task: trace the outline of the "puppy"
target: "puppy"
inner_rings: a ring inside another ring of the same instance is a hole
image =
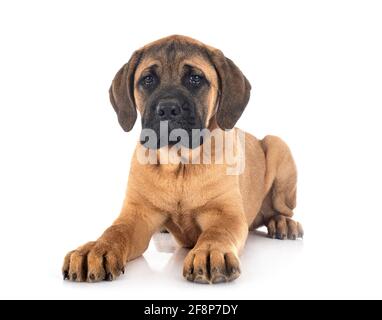
[[[121,126],[127,132],[133,128],[139,111],[142,121],[142,133],[133,155],[125,200],[120,215],[98,240],[90,242],[66,254],[62,271],[65,280],[94,282],[104,280],[112,280],[119,276],[127,262],[143,254],[153,234],[163,228],[167,229],[181,245],[191,249],[184,261],[183,274],[187,280],[200,283],[217,283],[235,280],[240,274],[239,255],[243,248],[249,231],[265,225],[271,238],[294,240],[304,235],[300,224],[291,219],[296,203],[296,168],[289,147],[278,137],[268,136],[260,140],[234,127],[248,103],[251,87],[249,82],[236,65],[220,51],[188,37],[180,36],[171,36],[149,44],[133,53],[132,57],[116,74],[110,89],[110,99]]]

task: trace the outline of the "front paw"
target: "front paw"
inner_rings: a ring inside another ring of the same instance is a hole
[[[107,243],[100,241],[90,242],[82,246],[75,250],[70,252],[66,255],[62,269],[64,280],[69,280],[79,282],[96,282],[104,280],[110,281],[115,279],[122,273],[124,273],[124,265],[123,258],[120,252]]]
[[[207,250],[195,249],[190,251],[185,260],[184,263],[183,275],[187,280],[199,283],[215,283],[226,282],[234,280],[240,276],[240,264],[238,259],[233,252],[222,252],[221,250],[215,249]]]

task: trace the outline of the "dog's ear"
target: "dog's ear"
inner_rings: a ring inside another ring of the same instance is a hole
[[[114,109],[117,114],[119,122],[124,131],[128,132],[132,129],[135,123],[137,117],[137,113],[134,96],[134,76],[135,72],[140,60],[142,53],[141,51],[135,51],[128,62],[118,71],[113,80],[109,90],[109,95],[111,103]]]
[[[210,51],[209,54],[217,72],[219,80],[219,104],[216,116],[218,126],[222,129],[229,129],[233,128],[243,112],[249,100],[251,87],[249,82],[237,66],[230,59],[226,58],[220,50],[215,49]]]

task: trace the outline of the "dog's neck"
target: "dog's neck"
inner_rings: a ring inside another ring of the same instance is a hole
[[[246,142],[243,141],[242,131],[235,129],[227,132],[217,128],[211,131],[211,134],[206,136],[202,145],[192,149],[180,145],[166,146],[155,150],[146,148],[139,143],[136,152],[139,163],[149,165],[152,169],[156,169],[169,174],[173,173],[177,175],[181,172],[208,169],[215,165],[229,167],[236,166],[238,162],[243,160],[238,156],[245,153],[243,149]],[[139,161],[143,159],[145,161]]]

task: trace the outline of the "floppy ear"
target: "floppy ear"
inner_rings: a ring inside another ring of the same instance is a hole
[[[218,74],[220,84],[219,100],[219,104],[216,116],[218,126],[222,129],[232,129],[240,117],[249,101],[251,86],[249,82],[237,66],[230,59],[226,58],[220,50],[216,49],[210,52],[210,56]]]
[[[109,90],[109,95],[111,103],[114,109],[118,116],[118,120],[123,130],[127,132],[131,130],[133,127],[137,117],[137,114],[134,96],[134,77],[135,71],[139,63],[141,55],[141,51],[136,51],[132,56],[129,61],[118,71],[113,80],[111,86]]]

